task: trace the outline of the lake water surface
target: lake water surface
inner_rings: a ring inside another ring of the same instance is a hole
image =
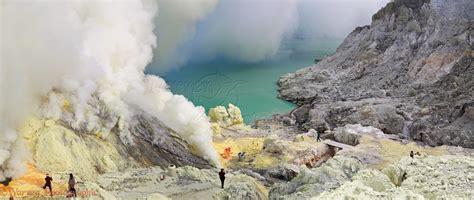
[[[183,95],[196,105],[203,106],[207,111],[211,108],[220,105],[226,105],[231,103],[237,106],[241,109],[245,122],[250,123],[256,119],[268,117],[275,113],[283,113],[288,112],[293,109],[295,105],[286,101],[277,98],[277,87],[276,82],[283,74],[294,72],[299,69],[307,67],[313,64],[315,58],[321,58],[334,52],[340,41],[328,41],[326,44],[303,53],[294,53],[274,59],[257,63],[248,63],[234,62],[226,60],[215,60],[211,62],[201,63],[190,63],[177,69],[166,72],[160,72],[152,67],[147,68],[147,73],[156,74],[165,79],[173,93]],[[291,45],[297,45],[296,41]]]

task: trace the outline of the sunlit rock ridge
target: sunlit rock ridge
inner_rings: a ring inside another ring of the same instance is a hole
[[[434,146],[446,144],[474,148],[474,95],[473,38],[474,1],[464,0],[448,1],[434,0],[394,0],[374,14],[370,25],[356,28],[338,48],[336,53],[312,66],[284,76],[278,81],[280,97],[301,105],[291,115],[296,121],[296,125],[305,130],[314,128],[321,132],[349,124],[359,123],[376,127],[386,133],[399,135],[403,138],[415,140]]]

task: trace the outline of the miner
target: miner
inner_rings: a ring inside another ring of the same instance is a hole
[[[221,188],[223,189],[224,188],[225,174],[226,174],[223,168],[222,168],[220,172],[219,171],[219,176],[221,183]]]
[[[72,197],[77,197],[76,189],[75,188],[76,182],[74,177],[72,173],[70,173],[69,176],[68,187],[69,195]]]
[[[53,196],[52,190],[52,186],[51,183],[53,179],[48,175],[50,174],[46,174],[45,181],[45,186],[44,184],[43,189],[46,189],[48,186],[50,193],[50,195]]]

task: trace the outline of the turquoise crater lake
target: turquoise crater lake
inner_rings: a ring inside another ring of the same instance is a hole
[[[240,108],[245,121],[248,124],[257,119],[266,118],[276,113],[286,113],[293,109],[295,105],[291,103],[277,98],[277,80],[283,75],[314,64],[314,59],[323,57],[334,52],[340,41],[329,41],[326,45],[313,51],[283,56],[285,58],[279,58],[256,63],[243,63],[233,62],[226,60],[215,60],[211,62],[201,63],[194,63],[190,62],[184,66],[167,72],[161,72],[153,67],[148,67],[146,73],[151,74],[156,74],[165,79],[173,93],[183,95],[196,105],[203,106],[207,112],[212,108],[219,105],[223,105],[227,107],[227,104],[232,103]]]

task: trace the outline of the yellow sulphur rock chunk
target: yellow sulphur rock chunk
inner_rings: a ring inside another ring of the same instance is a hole
[[[227,111],[231,119],[232,125],[244,124],[243,118],[241,112],[241,110],[236,106],[232,104],[229,104],[228,107]]]
[[[221,134],[221,130],[222,132],[221,128],[218,123],[211,123],[211,128],[213,131],[214,135],[218,135]]]
[[[72,110],[71,105],[69,101],[65,99],[63,102],[63,110],[69,112],[73,111]]]

